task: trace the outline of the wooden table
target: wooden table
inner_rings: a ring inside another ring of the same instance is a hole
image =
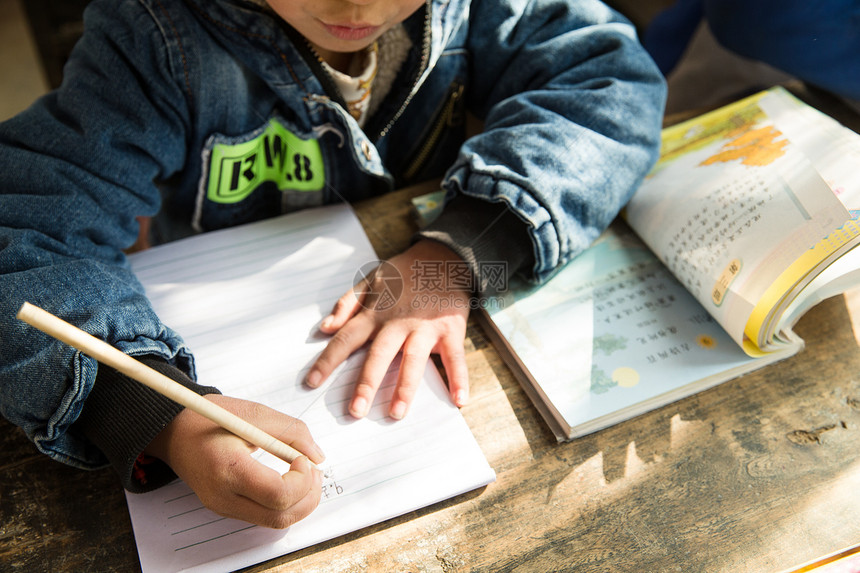
[[[472,388],[472,400],[462,411],[498,478],[488,487],[255,567],[249,571],[417,572],[516,571],[733,571],[781,571],[860,541],[860,351],[860,293],[824,301],[803,318],[796,330],[809,344],[799,356],[571,443],[558,444],[479,327],[471,322],[466,343]],[[126,505],[119,482],[111,470],[88,472],[73,469],[40,455],[17,428],[0,421],[0,572],[138,571],[139,566]],[[414,228],[409,215],[410,189],[364,203],[357,209],[381,258],[401,250]]]

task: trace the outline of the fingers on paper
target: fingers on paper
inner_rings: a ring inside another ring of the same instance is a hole
[[[440,340],[438,347],[440,356],[447,376],[450,396],[455,405],[459,407],[463,406],[468,402],[469,394],[469,382],[468,371],[462,339],[454,336],[448,336]]]
[[[419,330],[411,333],[403,346],[402,357],[398,379],[392,398],[389,414],[393,419],[401,419],[405,416],[409,406],[412,402],[423,378],[431,352],[436,342],[434,338]]]
[[[229,479],[231,486],[231,495],[215,500],[213,504],[206,505],[223,516],[239,519],[270,528],[280,529],[288,527],[306,517],[318,506],[321,496],[322,474],[311,466],[307,458],[303,456],[294,460],[289,471],[282,476],[277,472],[248,456],[245,460],[231,464],[231,475]]]
[[[360,288],[356,287],[351,289],[341,296],[335,304],[330,315],[324,318],[320,325],[320,330],[328,334],[334,333],[345,325],[362,307],[362,302],[366,296],[366,288]]]
[[[243,514],[239,518],[267,527],[279,529],[288,527],[310,514],[319,504],[321,493],[322,473],[312,467],[306,454],[293,460],[289,471],[282,475],[257,461],[250,453],[240,462],[230,466],[231,476],[230,481],[234,495],[235,509]],[[307,426],[301,421],[271,410],[273,414],[266,417],[259,425],[274,435],[280,430],[279,439],[301,452],[310,454],[315,462],[321,463],[325,457],[313,440]]]
[[[395,328],[383,328],[369,347],[365,361],[358,378],[352,399],[349,406],[349,413],[356,418],[361,418],[367,415],[384,377],[403,344],[404,335]]]
[[[375,326],[372,321],[359,316],[354,318],[338,330],[330,340],[311,368],[306,378],[306,383],[313,388],[318,387],[334,370],[340,364],[344,361],[354,352],[363,346],[372,336]]]

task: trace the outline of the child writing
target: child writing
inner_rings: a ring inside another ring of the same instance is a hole
[[[224,396],[194,379],[193,357],[181,338],[155,315],[122,252],[138,239],[140,217],[152,218],[152,237],[159,241],[244,223],[315,205],[368,198],[423,179],[444,176],[445,212],[388,264],[407,279],[422,264],[469,268],[471,281],[452,289],[435,281],[407,292],[389,309],[373,305],[381,276],[369,280],[361,297],[348,290],[320,328],[333,337],[304,380],[315,388],[353,351],[369,342],[369,351],[348,410],[355,417],[366,415],[385,371],[397,353],[404,355],[389,415],[404,417],[429,354],[437,352],[445,365],[452,401],[461,406],[469,395],[463,345],[468,311],[475,297],[504,287],[504,280],[516,271],[539,283],[587,246],[617,213],[656,159],[665,88],[659,72],[639,45],[628,22],[596,0],[95,0],[85,13],[85,31],[65,68],[63,85],[0,127],[0,331],[0,408],[47,456],[86,469],[112,464],[129,491],[146,491],[179,476],[217,513],[271,527],[285,527],[309,514],[320,500],[320,477],[303,456],[282,476],[254,461],[248,444],[120,374],[14,320],[21,303],[30,301],[104,340],[285,441],[316,463],[325,459],[304,423],[260,405]],[[465,140],[463,112],[469,111],[484,121],[484,132]],[[443,309],[415,303],[428,293],[451,298]],[[505,267],[504,277],[483,273],[488,263]]]

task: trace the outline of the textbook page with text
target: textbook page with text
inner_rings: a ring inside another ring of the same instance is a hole
[[[860,227],[857,220],[860,213],[860,136],[778,87],[664,130],[661,158],[616,222],[590,247],[541,286],[513,283],[500,304],[489,306],[478,315],[498,348],[560,441],[587,434],[796,354],[804,345],[790,328],[811,306],[860,282]]]
[[[839,170],[851,162],[847,155],[825,157],[823,150],[846,146],[835,133],[839,128],[856,150],[859,137],[779,88],[755,95],[705,115],[663,130],[663,149],[657,165],[625,209],[625,219],[650,248],[735,340],[753,355],[776,343],[768,326],[802,288],[833,261],[860,243],[860,227],[857,223],[856,176]]]

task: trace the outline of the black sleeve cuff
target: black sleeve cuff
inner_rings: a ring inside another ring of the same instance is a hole
[[[120,476],[123,486],[130,492],[137,493],[151,490],[170,482],[177,476],[163,461],[141,454],[145,448],[184,407],[163,396],[146,386],[103,364],[99,364],[96,380],[86,400],[80,416],[75,423],[76,428],[99,448]],[[196,384],[185,373],[158,357],[145,356],[136,358],[148,366],[201,395],[219,393],[217,389]]]
[[[428,239],[442,243],[460,256],[471,268],[475,281],[475,294],[489,296],[506,291],[509,279],[517,272],[525,272],[534,266],[533,247],[527,224],[522,220],[503,202],[492,203],[463,195],[459,195],[447,203],[438,218],[416,234],[415,239]]]

